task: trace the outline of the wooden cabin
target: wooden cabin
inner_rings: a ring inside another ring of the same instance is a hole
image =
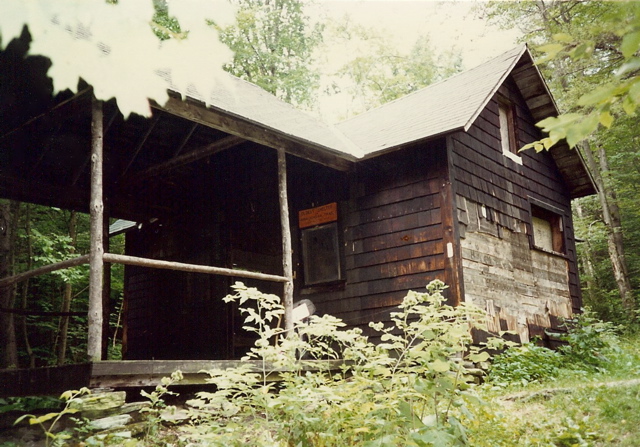
[[[517,151],[521,146],[543,137],[534,123],[557,113],[556,106],[527,48],[522,45],[477,67],[334,126],[322,123],[251,84],[232,77],[209,94],[174,91],[167,105],[153,104],[153,118],[122,117],[113,101],[104,103],[104,200],[106,217],[123,219],[112,230],[126,232],[126,258],[105,255],[103,261],[128,263],[125,272],[125,310],[124,355],[127,360],[174,359],[232,359],[241,357],[251,340],[241,328],[238,311],[221,300],[237,279],[266,292],[283,294],[283,284],[293,283],[293,300],[311,299],[320,314],[328,313],[366,331],[369,321],[385,321],[409,290],[421,290],[434,278],[448,283],[447,298],[453,304],[468,301],[488,310],[491,331],[514,330],[524,342],[579,310],[581,301],[570,200],[595,193],[594,185],[578,153],[561,144],[547,152]],[[2,96],[0,197],[84,211],[89,210],[91,93],[90,88],[53,97],[46,78],[47,60],[15,57],[12,61],[13,95]],[[168,262],[185,266],[214,266],[222,273],[170,270]],[[131,259],[168,261],[161,269],[145,266]],[[9,45],[2,58],[22,51]],[[28,72],[33,82],[26,82],[21,70]],[[291,250],[282,246],[290,234]],[[9,120],[6,109],[16,106]]]

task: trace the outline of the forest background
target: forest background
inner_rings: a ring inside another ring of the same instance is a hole
[[[599,195],[575,201],[574,209],[584,301],[603,320],[624,324],[631,331],[637,326],[637,293],[640,269],[640,206],[637,199],[640,170],[636,108],[640,101],[639,69],[640,13],[637,2],[569,1],[493,2],[473,2],[473,10],[464,5],[474,23],[484,23],[508,31],[511,39],[529,43],[564,117],[545,124],[553,137],[567,137],[575,150],[581,150],[599,188]],[[346,118],[393,100],[474,65],[468,54],[473,38],[460,33],[459,45],[439,44],[438,27],[429,21],[408,43],[407,38],[399,39],[381,26],[369,26],[349,14],[338,16],[323,12],[323,3],[304,0],[234,0],[237,10],[229,24],[209,22],[233,53],[223,69],[258,85],[286,101],[330,121]],[[81,267],[28,280],[0,295],[0,307],[19,311],[0,313],[0,367],[33,366],[82,362],[86,353],[86,312],[88,304],[88,269]],[[5,256],[0,277],[89,252],[89,217],[75,212],[4,201],[0,207],[11,237],[0,251]],[[110,358],[118,358],[121,319],[122,267],[114,265],[111,288]],[[166,2],[154,1],[155,15],[151,24],[160,40],[181,39],[185,33]],[[401,2],[418,4],[423,10],[451,7],[451,2]],[[111,252],[123,251],[122,236],[111,239]],[[501,38],[507,49],[518,43]],[[451,9],[442,21],[453,20]],[[364,8],[367,2],[349,2]]]

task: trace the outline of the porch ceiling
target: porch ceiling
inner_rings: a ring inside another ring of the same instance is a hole
[[[137,220],[142,220],[162,214],[177,212],[182,205],[178,199],[185,196],[183,189],[195,186],[194,178],[206,163],[212,171],[216,169],[216,154],[242,145],[255,143],[274,148],[283,148],[289,153],[341,170],[349,170],[353,162],[333,154],[313,149],[313,144],[259,125],[248,118],[234,116],[227,110],[220,110],[193,99],[184,102],[174,94],[166,105],[152,104],[153,116],[147,119],[134,114],[125,121],[114,100],[104,103],[104,194],[111,216]],[[13,40],[0,55],[0,197],[58,207],[88,211],[90,183],[91,89],[85,85],[75,95],[67,91],[53,97],[51,81],[45,76],[51,63],[45,58],[38,56],[25,57],[27,46],[23,40]]]

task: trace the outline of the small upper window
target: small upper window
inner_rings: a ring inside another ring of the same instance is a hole
[[[514,161],[521,163],[521,158],[518,154],[518,147],[515,128],[515,114],[513,104],[504,98],[500,97],[498,102],[499,110],[499,122],[500,128],[501,146],[503,154]]]
[[[533,243],[535,247],[546,251],[558,253],[565,253],[565,249],[563,221],[562,215],[533,204],[531,206],[533,234]]]

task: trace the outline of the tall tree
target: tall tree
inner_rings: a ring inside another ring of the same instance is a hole
[[[0,289],[0,347],[2,350],[2,355],[0,358],[0,368],[13,368],[18,367],[18,355],[14,313],[12,313],[15,304],[16,290],[15,285]],[[15,270],[15,254],[13,250],[15,243],[17,233],[20,202],[10,201],[6,203],[0,203],[0,277],[4,277],[12,275]]]
[[[67,339],[70,319],[69,315],[62,315],[60,321],[57,364],[62,365],[65,363],[67,351]],[[70,254],[73,255],[75,253],[77,244],[77,213],[71,210],[70,214],[68,228],[69,228],[70,248]],[[62,314],[69,313],[71,307],[72,296],[73,290],[73,283],[69,280],[65,282],[62,304],[60,310]]]
[[[226,27],[218,26],[222,41],[228,45],[234,53],[233,61],[225,65],[225,69],[234,75],[253,83],[287,102],[304,107],[313,107],[318,84],[319,75],[312,67],[313,52],[322,39],[322,25],[314,24],[305,12],[306,0],[232,0],[238,7],[235,24]]]
[[[395,44],[390,36],[380,30],[355,24],[347,14],[341,21],[328,27],[328,33],[333,45],[348,48],[344,53],[350,55],[334,73],[329,73],[328,78],[332,79],[328,92],[347,93],[350,98],[346,115],[354,115],[404,96],[462,70],[462,59],[459,53],[454,50],[438,53],[431,43],[429,35],[418,35],[409,51],[403,51]]]

